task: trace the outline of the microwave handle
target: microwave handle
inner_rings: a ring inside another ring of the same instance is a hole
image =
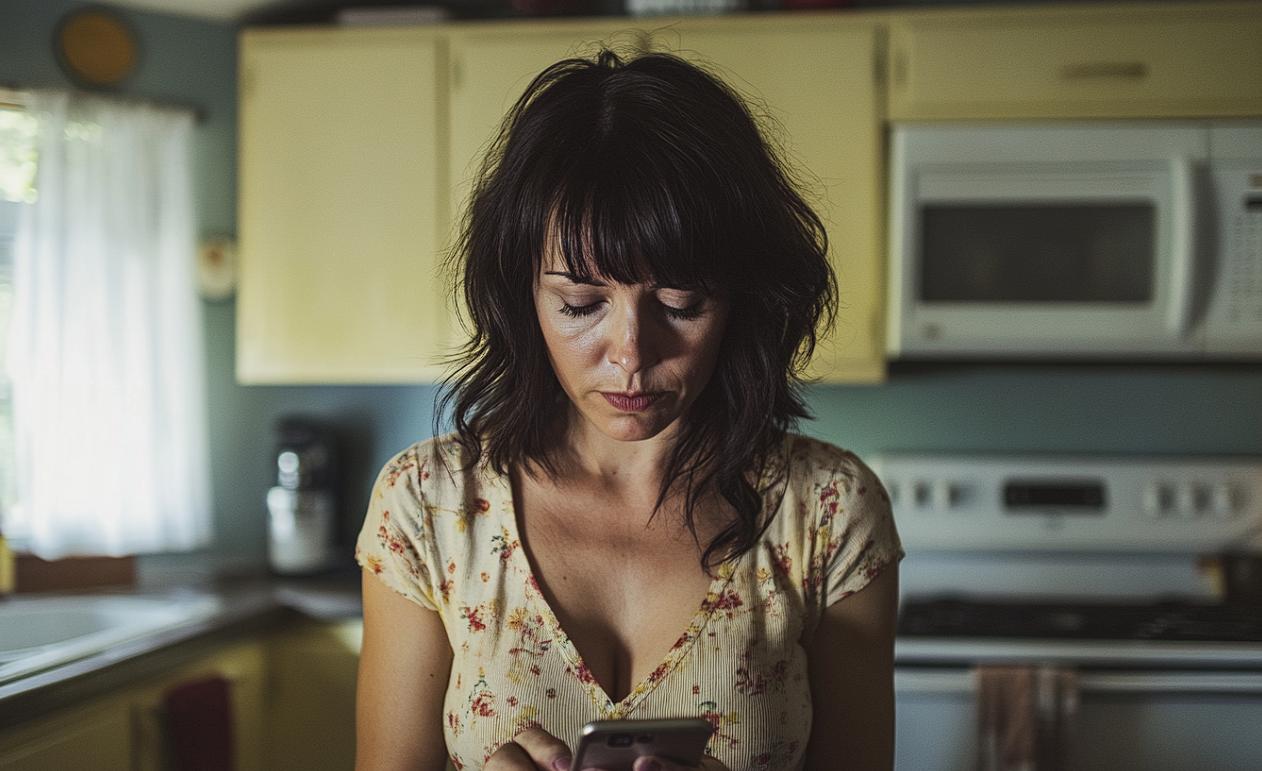
[[[1179,157],[1171,160],[1172,197],[1172,232],[1170,301],[1167,307],[1166,326],[1169,332],[1179,337],[1184,337],[1190,329],[1196,280],[1196,263],[1200,224],[1200,214],[1197,197],[1196,174],[1194,163],[1189,157]]]

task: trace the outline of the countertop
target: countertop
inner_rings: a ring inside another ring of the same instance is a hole
[[[138,592],[134,595],[150,597],[213,596],[219,599],[218,610],[209,617],[117,644],[103,651],[5,683],[0,683],[0,730],[66,706],[72,705],[186,664],[229,642],[272,631],[308,618],[328,622],[354,621],[363,617],[358,584],[350,581],[316,581],[259,579],[206,588],[174,588],[169,590]]]

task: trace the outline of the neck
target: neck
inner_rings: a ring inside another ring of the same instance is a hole
[[[572,476],[607,487],[625,487],[650,492],[655,498],[658,493],[677,434],[675,426],[651,438],[637,441],[624,441],[611,438],[594,427],[573,410],[561,438],[561,451],[558,455],[563,471],[562,476]]]

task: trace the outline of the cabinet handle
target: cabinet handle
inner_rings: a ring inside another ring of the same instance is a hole
[[[1140,80],[1148,76],[1148,66],[1142,62],[1086,62],[1062,66],[1059,71],[1060,77],[1064,80],[1078,81],[1100,79]]]

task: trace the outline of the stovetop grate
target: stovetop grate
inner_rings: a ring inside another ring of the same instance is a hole
[[[903,636],[1125,640],[1262,642],[1262,607],[1198,604],[1177,602],[1134,605],[1106,603],[1022,603],[951,599],[904,602],[900,615],[898,633]]]

